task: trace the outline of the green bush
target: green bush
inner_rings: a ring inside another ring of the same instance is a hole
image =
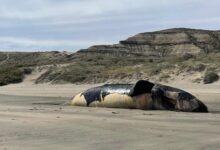
[[[5,85],[12,83],[17,83],[22,82],[24,75],[24,73],[22,69],[10,67],[8,68],[1,68],[0,71],[0,86]]]
[[[219,80],[219,75],[217,73],[213,72],[207,72],[205,75],[204,79],[203,80],[204,84],[209,84]]]
[[[32,73],[32,69],[30,68],[24,68],[23,70],[25,75],[28,75]]]

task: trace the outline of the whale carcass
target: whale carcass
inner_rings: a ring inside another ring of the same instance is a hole
[[[208,109],[206,105],[191,94],[183,90],[164,85],[158,84],[153,83],[146,80],[141,80],[134,84],[107,84],[89,89],[77,95],[72,99],[71,104],[75,106],[103,107],[116,108],[128,108],[133,109],[154,110],[168,110],[173,111],[196,112],[208,112]]]

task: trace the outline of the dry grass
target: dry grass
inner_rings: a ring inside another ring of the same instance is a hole
[[[185,72],[199,72],[204,73],[207,71],[211,71],[220,72],[220,53],[201,54],[201,55],[189,57],[184,56],[174,57],[150,57],[139,55],[122,55],[100,54],[96,53],[88,54],[78,53],[69,55],[65,53],[53,52],[46,52],[44,53],[11,53],[8,61],[2,65],[6,66],[5,70],[2,70],[2,78],[0,78],[0,82],[6,84],[14,82],[22,81],[22,75],[11,72],[7,68],[15,68],[12,70],[21,70],[26,67],[32,66],[33,67],[45,65],[51,65],[50,69],[39,78],[36,83],[46,82],[61,83],[95,83],[106,82],[110,80],[118,80],[119,82],[123,79],[131,80],[147,78],[153,78],[157,76],[159,80],[168,80],[171,72],[177,74]],[[7,58],[5,53],[0,53],[0,61],[3,61]],[[10,82],[4,82],[9,80],[5,78],[5,73],[10,79],[11,75],[15,80],[10,80]],[[59,64],[65,64],[69,64],[64,66],[56,65]],[[17,78],[16,80],[17,76],[19,76],[19,81]]]

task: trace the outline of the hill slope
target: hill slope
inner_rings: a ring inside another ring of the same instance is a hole
[[[194,82],[201,82],[206,72],[212,71],[219,72],[220,70],[220,31],[214,31],[200,30],[180,28],[178,29],[171,29],[153,32],[141,33],[122,41],[114,45],[103,45],[93,46],[87,49],[82,49],[75,53],[57,52],[46,52],[24,53],[0,53],[0,80],[8,80],[4,84],[16,82],[20,82],[24,78],[23,70],[28,67],[36,71],[36,68],[46,69],[47,71],[36,80],[36,83],[48,82],[59,83],[90,83],[113,82],[119,82],[124,83],[133,82],[139,79],[150,79],[156,81],[169,81],[174,80],[177,78],[185,79],[186,78]],[[12,76],[15,77],[20,76],[19,80],[9,80],[5,78],[9,76],[8,74],[16,74]],[[18,71],[15,73],[7,70],[13,70]],[[22,73],[17,73],[19,71]]]
[[[176,29],[171,29],[153,32],[141,33],[122,41],[118,44],[114,45],[109,45],[93,46],[88,49],[79,51],[80,52],[85,52],[89,53],[96,52],[102,53],[103,52],[127,53],[132,54],[151,55],[156,56],[181,55],[186,53],[195,54],[201,53],[220,52],[220,32],[218,31],[199,30],[182,28]]]

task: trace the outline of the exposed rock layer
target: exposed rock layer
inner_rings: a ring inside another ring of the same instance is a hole
[[[204,53],[215,52],[220,52],[220,31],[199,30],[182,28],[177,28],[175,29],[170,29],[152,32],[141,33],[122,41],[118,44],[112,45],[101,45],[93,46],[87,49],[80,50],[79,53],[99,53],[122,54],[132,54],[139,55],[137,54],[146,55],[160,56],[175,55],[182,55],[187,53],[192,54]]]

